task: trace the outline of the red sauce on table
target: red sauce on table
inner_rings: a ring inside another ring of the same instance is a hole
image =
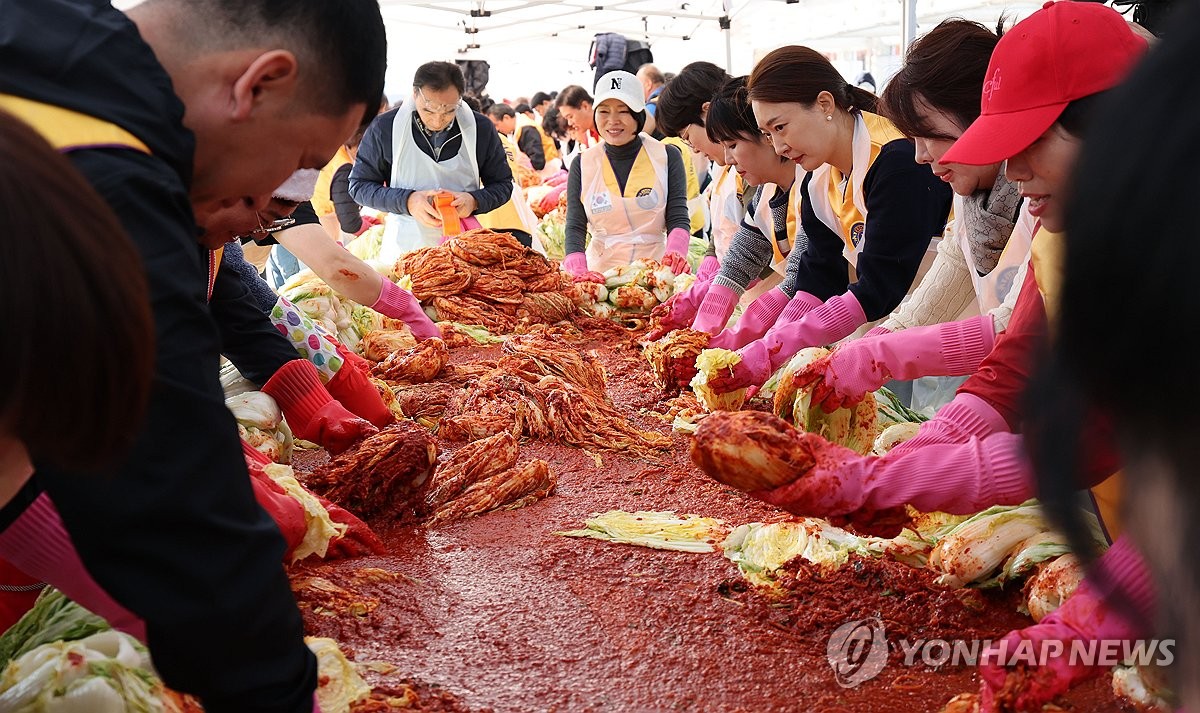
[[[334,595],[301,588],[298,594],[308,634],[336,638],[353,661],[385,663],[363,673],[376,692],[366,711],[390,710],[380,701],[404,691],[417,694],[411,710],[524,712],[651,711],[755,712],[781,711],[854,712],[938,711],[955,694],[978,690],[979,678],[973,668],[906,668],[897,648],[880,676],[855,688],[841,689],[825,656],[829,635],[842,621],[878,615],[898,636],[996,638],[1033,622],[1015,611],[1019,591],[955,593],[933,587],[931,576],[898,563],[856,559],[834,574],[823,574],[804,563],[789,565],[782,598],[747,587],[734,565],[719,554],[689,554],[556,536],[555,531],[579,528],[592,513],[610,510],[672,510],[720,518],[731,524],[784,519],[788,515],[707,478],[689,462],[687,437],[674,434],[675,449],[655,459],[581,450],[546,442],[523,442],[520,459],[545,458],[559,474],[557,493],[530,506],[429,529],[372,520],[391,555],[293,566],[293,582],[317,576],[344,591]],[[641,428],[670,434],[670,423],[642,410],[665,407],[637,347],[608,341],[590,344],[607,368],[611,400]],[[1060,703],[1079,711],[1120,711],[1106,675],[1077,688]],[[472,348],[453,351],[454,364],[496,351]],[[296,464],[301,471],[325,458],[322,454],[298,454]]]

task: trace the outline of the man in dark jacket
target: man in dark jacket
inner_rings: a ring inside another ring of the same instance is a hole
[[[198,244],[193,204],[205,211],[242,200],[265,206],[272,190],[299,167],[320,168],[375,107],[381,95],[386,52],[383,26],[375,0],[296,0],[288,4],[253,0],[151,0],[123,15],[103,0],[0,0],[0,105],[16,110],[56,143],[113,209],[142,255],[157,331],[154,386],[145,421],[128,425],[139,434],[131,451],[105,473],[66,472],[39,463],[33,480],[0,514],[4,557],[65,591],[88,591],[80,582],[93,579],[119,606],[97,603],[119,615],[121,606],[137,618],[162,678],[173,688],[199,695],[208,711],[312,711],[316,661],[302,642],[302,622],[280,563],[284,545],[277,528],[254,501],[233,418],[225,407],[216,372],[221,339],[207,303],[208,253]]]
[[[462,105],[465,84],[461,69],[449,62],[428,62],[415,71],[413,95],[400,106],[375,118],[362,138],[349,183],[351,196],[361,205],[391,213],[380,258],[389,259],[420,245],[437,245],[442,231],[441,218],[433,204],[434,196],[440,192],[453,193],[453,206],[459,218],[488,213],[507,203],[512,197],[513,179],[500,138],[487,117]],[[397,136],[394,127],[398,115],[411,117],[406,126],[407,136]],[[465,156],[464,141],[474,141],[474,157]],[[408,179],[393,180],[393,172],[397,165]],[[396,161],[397,150],[403,152],[404,161]]]

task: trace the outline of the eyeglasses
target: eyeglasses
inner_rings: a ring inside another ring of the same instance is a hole
[[[455,104],[451,105],[447,104],[435,105],[430,102],[424,94],[422,89],[418,88],[418,92],[423,102],[422,109],[430,114],[439,115],[450,115],[455,114],[462,103],[461,97]]]
[[[260,240],[271,234],[290,227],[297,223],[294,217],[286,217],[275,220],[268,223],[264,223],[261,215],[256,210],[256,217],[259,223],[258,227],[246,234],[238,236],[238,240],[250,239],[253,240]]]

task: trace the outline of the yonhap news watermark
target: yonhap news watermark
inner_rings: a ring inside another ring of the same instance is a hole
[[[877,617],[845,622],[832,632],[827,644],[827,658],[837,681],[843,688],[853,688],[875,678],[886,668],[891,654],[897,654],[901,666],[931,668],[990,665],[1009,667],[1018,665],[1041,666],[1050,661],[1064,658],[1073,666],[1109,667],[1124,664],[1169,666],[1174,662],[1176,641],[1171,639],[1135,640],[1073,640],[1044,639],[1040,640],[907,638],[888,640],[883,621]]]

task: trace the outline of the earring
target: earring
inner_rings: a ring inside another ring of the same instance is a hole
[[[832,121],[832,117],[831,115],[827,115],[826,119],[828,120],[826,121]]]

